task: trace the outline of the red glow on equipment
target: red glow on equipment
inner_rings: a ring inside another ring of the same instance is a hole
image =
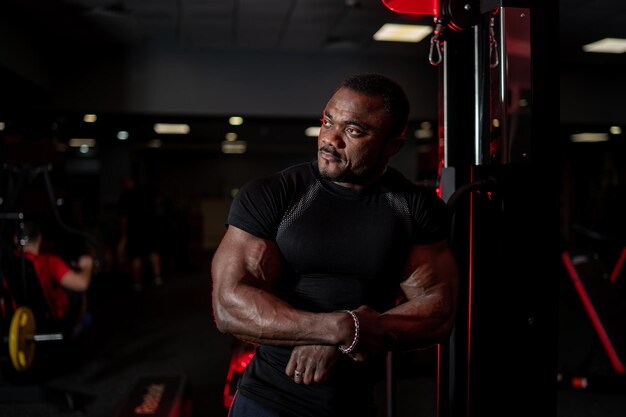
[[[621,252],[617,261],[611,273],[610,278],[611,283],[615,283],[617,280],[623,267],[626,260],[626,247],[624,247]]]
[[[232,404],[239,380],[253,357],[255,352],[255,346],[251,344],[242,342],[237,344],[231,356],[230,364],[228,370],[226,381],[224,389],[223,402],[224,405],[228,410]]]
[[[573,377],[571,382],[573,388],[582,389],[587,388],[588,386],[588,382],[587,378],[583,377]]]
[[[440,8],[439,4],[439,0],[382,0],[382,3],[389,9],[398,13],[408,14],[429,15],[438,16]]]
[[[587,290],[572,261],[568,252],[563,252],[561,256],[564,265],[572,281],[584,307],[595,329],[611,363],[617,373],[622,374],[626,373],[626,366],[621,360],[619,355],[608,334],[604,324],[589,295]]]

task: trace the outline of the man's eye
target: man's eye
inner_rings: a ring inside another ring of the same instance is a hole
[[[323,126],[327,127],[331,126],[331,124],[330,120],[326,119],[320,119],[321,122]]]
[[[358,129],[356,129],[352,127],[348,127],[346,130],[346,132],[353,136],[357,136],[362,134],[362,132]]]

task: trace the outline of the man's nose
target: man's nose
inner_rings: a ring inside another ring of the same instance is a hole
[[[323,143],[326,143],[332,145],[336,148],[341,148],[344,146],[344,142],[340,132],[339,127],[334,126],[330,128],[324,129],[319,133]]]

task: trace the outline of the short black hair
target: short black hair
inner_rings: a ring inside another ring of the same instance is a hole
[[[390,137],[403,136],[407,127],[410,108],[410,103],[403,88],[396,82],[385,76],[374,73],[361,73],[346,78],[336,89],[346,88],[363,94],[371,97],[378,96],[383,97],[383,107],[385,112],[391,116],[392,124],[390,130]]]

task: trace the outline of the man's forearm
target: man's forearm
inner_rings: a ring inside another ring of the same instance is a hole
[[[414,299],[399,305],[381,314],[379,320],[385,329],[396,337],[396,344],[395,349],[404,350],[425,347],[441,341],[449,337],[454,322],[453,309],[449,307],[450,303],[446,301],[440,296],[433,295],[418,299]]]
[[[219,330],[252,342],[279,345],[334,345],[346,343],[352,340],[353,324],[351,317],[344,313],[312,313],[296,309],[272,293],[272,289],[281,276],[282,258],[274,242],[258,238],[246,232],[231,226],[227,231],[214,256],[211,269],[213,280],[213,307],[216,324]]]
[[[441,341],[449,337],[454,324],[458,291],[458,271],[456,262],[445,240],[432,244],[413,247],[404,274],[407,278],[399,285],[407,301],[398,305],[382,314],[380,319],[386,329],[397,338],[397,349],[412,349],[427,346]]]
[[[344,313],[313,313],[295,309],[284,301],[267,291],[241,283],[225,295],[215,295],[214,305],[216,322],[218,329],[223,332],[232,334],[237,337],[255,343],[290,346],[299,345],[336,345],[344,343],[351,337],[352,319]]]

